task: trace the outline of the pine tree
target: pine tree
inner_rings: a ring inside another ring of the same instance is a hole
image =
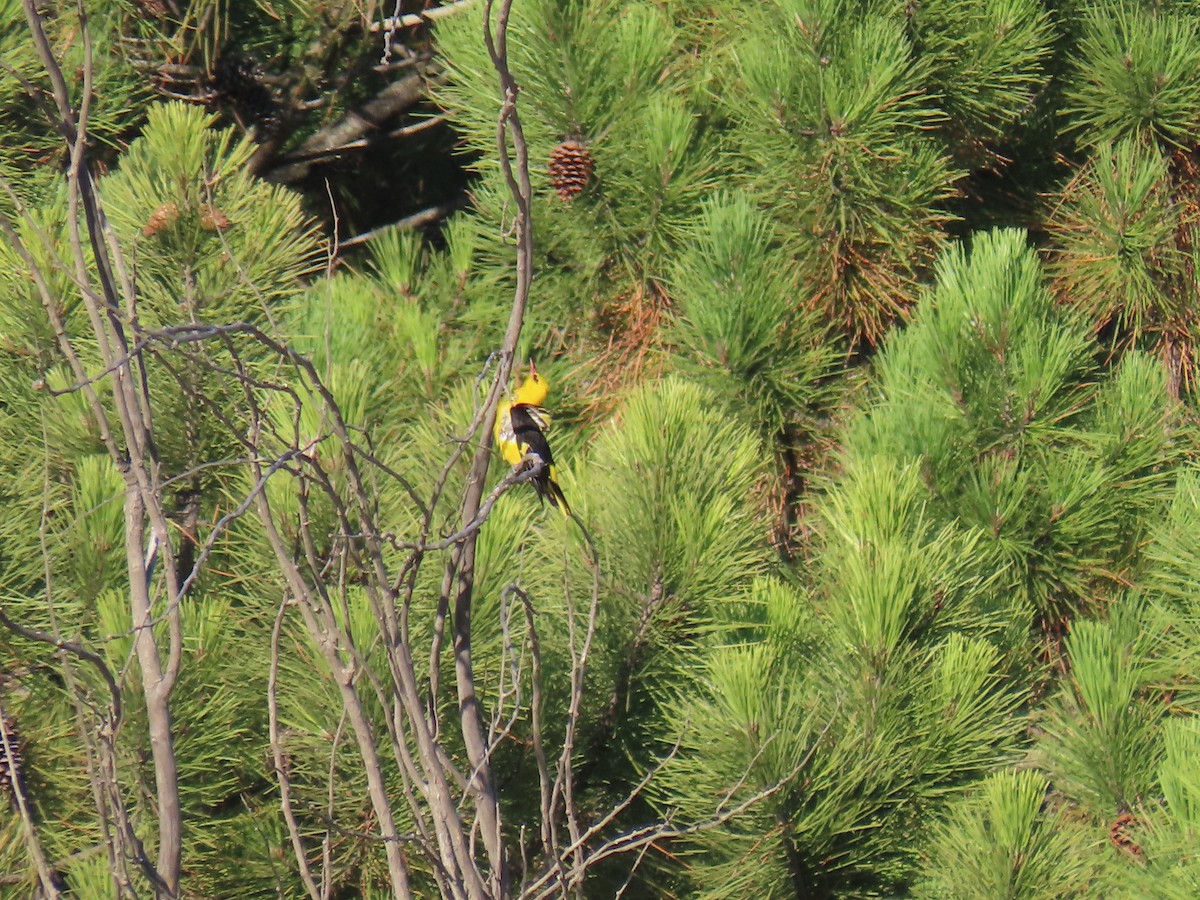
[[[0,203],[15,229],[0,245],[0,608],[15,623],[76,641],[112,674],[124,705],[104,814],[91,787],[106,758],[109,685],[95,662],[0,629],[0,723],[0,795],[25,794],[51,876],[40,874],[19,809],[0,819],[0,867],[16,897],[60,882],[78,896],[154,892],[131,838],[112,829],[124,806],[150,856],[156,852],[155,748],[130,602],[126,457],[113,452],[59,343],[32,268],[113,418],[113,372],[143,371],[178,577],[205,560],[178,600],[183,662],[170,705],[184,826],[182,892],[202,896],[438,894],[475,875],[486,893],[709,896],[1191,896],[1195,893],[1198,510],[1190,388],[1195,349],[1196,13],[1191,4],[1014,0],[782,0],[764,5],[517,0],[508,45],[531,162],[536,274],[517,359],[533,356],[554,385],[551,440],[575,520],[543,508],[508,467],[492,464],[470,582],[471,691],[456,685],[460,510],[513,287],[512,196],[498,169],[496,72],[480,36],[486,3],[430,7],[424,24],[382,36],[367,29],[382,3],[248,4],[94,0],[88,22],[97,49],[89,162],[137,301],[114,319],[135,339],[128,370],[110,360],[78,282],[98,259],[69,257],[72,202],[61,141],[17,79],[0,80],[0,119],[12,126],[0,168],[14,189]],[[428,152],[416,177],[390,150],[425,76],[473,171],[469,206],[428,236],[401,224],[323,248],[299,195],[268,182],[307,183],[311,210],[336,206],[343,237],[441,177]],[[16,0],[0,6],[0,54],[22,78],[42,80]],[[66,6],[47,21],[69,75],[83,63],[82,22]],[[477,702],[484,725],[484,764],[460,715]],[[463,785],[486,769],[501,826],[487,830],[488,790]],[[331,158],[352,161],[327,187],[315,177]],[[147,581],[161,596],[168,574],[157,557]],[[169,646],[170,613],[150,633]],[[1029,231],[980,229],[1019,218]]]
[[[915,894],[921,897],[991,898],[1001,896],[1033,900],[1093,896],[1094,882],[1089,882],[1086,864],[1081,864],[1081,835],[1061,828],[1054,818],[1044,812],[1048,783],[1036,771],[999,772],[985,780],[975,792],[957,801],[936,829],[930,848],[929,876]]]
[[[1136,602],[1126,601],[1113,609],[1105,622],[1082,620],[1074,622],[1066,644],[1071,669],[1059,696],[1051,700],[1037,726],[1042,733],[1037,752],[1038,761],[1052,776],[1056,788],[1098,818],[1112,820],[1136,807],[1140,799],[1150,793],[1158,760],[1163,704],[1151,689],[1159,675],[1154,657],[1155,633]]]
[[[0,171],[22,198],[35,205],[49,188],[67,156],[59,133],[44,126],[44,107],[36,96],[31,96],[26,85],[39,83],[43,70],[28,30],[21,0],[6,0],[0,4],[0,51],[10,74],[0,81],[0,120],[7,138],[0,153]],[[152,92],[124,53],[92,51],[92,100],[89,112],[90,128],[100,159],[110,164],[132,130],[140,123]],[[86,50],[78,11],[75,4],[58,9],[50,22],[49,37],[62,56],[65,68],[72,71],[83,68]],[[115,47],[121,40],[124,19],[119,3],[105,3],[99,10],[94,3],[86,8],[88,28],[94,48]],[[0,203],[10,212],[10,200],[6,195]],[[78,103],[78,85],[71,85]]]
[[[1093,363],[1087,335],[1052,304],[1035,257],[1018,231],[978,236],[970,255],[954,249],[939,264],[939,281],[929,296],[929,313],[883,352],[877,373],[882,399],[851,429],[846,450],[849,465],[884,454],[898,461],[919,464],[930,490],[931,508],[978,531],[980,556],[999,577],[997,598],[1035,610],[1052,634],[1075,609],[1086,608],[1100,592],[1117,590],[1115,575],[1138,565],[1136,528],[1146,528],[1145,515],[1162,503],[1170,486],[1167,466],[1177,452],[1168,435],[1165,380],[1142,356],[1130,355],[1103,386],[1093,387]]]
[[[1062,699],[1031,720],[1047,735],[1037,747],[1057,795],[1078,805],[1102,791],[1093,822],[1104,828],[1152,787],[1161,710],[1144,690],[1164,671],[1150,656],[1151,640],[1104,654],[1092,636],[1138,634],[1142,627],[1131,606],[1109,624],[1085,621],[1108,572],[1144,570],[1130,527],[1143,529],[1168,496],[1171,459],[1162,371],[1142,356],[1130,355],[1105,384],[1095,385],[1086,333],[1053,305],[1035,256],[1017,231],[978,237],[970,254],[952,249],[938,265],[939,282],[924,298],[909,329],[884,347],[878,366],[878,395],[844,433],[843,469],[816,504],[822,520],[810,565],[811,598],[792,594],[787,603],[813,612],[784,615],[785,626],[760,619],[750,644],[711,648],[696,688],[679,696],[668,723],[704,722],[657,798],[699,818],[700,798],[721,789],[774,791],[754,812],[690,841],[692,888],[701,895],[819,891],[842,897],[884,886],[893,893],[928,876],[931,892],[964,876],[958,867],[920,862],[937,850],[992,867],[980,885],[1003,883],[1023,872],[977,850],[958,825],[937,826],[948,799],[1019,757],[1026,720],[1013,714],[1045,678],[1029,648],[1031,625],[1076,615],[1063,651],[1072,674]],[[1105,864],[1088,853],[1086,830],[1063,842],[1075,868],[1026,874],[1028,896],[1086,895],[1086,879],[1104,877]],[[1016,789],[1026,816],[1037,813],[1043,788],[1028,780]],[[787,633],[804,622],[798,650],[777,653],[775,626]],[[991,804],[1009,803],[999,781],[985,790]],[[978,801],[963,801],[956,815],[980,816]],[[1034,831],[1013,835],[1015,855]],[[776,740],[790,748],[774,757]],[[1036,829],[1058,827],[1047,817]]]
[[[730,138],[741,155],[766,162],[748,167],[748,179],[765,204],[767,196],[789,242],[788,251],[797,257],[812,302],[851,337],[877,341],[890,321],[914,302],[916,278],[942,243],[942,227],[950,218],[945,204],[959,175],[936,142],[925,134],[945,117],[924,90],[924,73],[901,20],[869,5],[864,11],[824,3],[811,10],[787,3],[758,17],[754,30],[737,41],[731,52],[739,77],[725,113],[735,124]]]
[[[564,388],[584,400],[591,412],[611,410],[611,396],[659,366],[653,349],[661,344],[660,326],[669,321],[671,262],[687,240],[687,229],[718,181],[717,146],[684,94],[685,83],[678,72],[684,53],[666,13],[652,6],[626,4],[618,0],[562,4],[537,1],[514,6],[510,63],[523,91],[523,129],[530,148],[540,280],[529,332],[534,346],[556,352],[569,349],[578,364]],[[506,214],[507,193],[495,175],[495,118],[500,102],[491,80],[480,77],[492,66],[478,38],[480,10],[473,10],[439,27],[437,44],[453,77],[437,94],[463,136],[465,147],[478,154],[481,179],[473,188],[481,234],[495,235]],[[569,202],[561,190],[566,152],[578,163]],[[486,245],[478,258],[485,267],[507,258],[504,248]]]
[[[1088,6],[1076,22],[1077,40],[1071,84],[1065,92],[1065,112],[1084,145],[1095,145],[1130,137],[1187,147],[1199,126],[1196,102],[1200,102],[1200,80],[1196,73],[1197,52],[1196,43],[1200,21],[1189,4],[1166,3],[1149,6],[1116,0]]]
[[[684,681],[689,657],[712,630],[727,627],[726,604],[741,602],[744,584],[763,570],[768,557],[767,524],[759,517],[755,491],[764,474],[761,440],[733,415],[722,415],[721,398],[701,387],[674,377],[645,385],[624,399],[617,423],[599,432],[585,455],[570,466],[564,487],[575,509],[585,522],[599,553],[601,604],[584,730],[580,739],[582,769],[600,797],[618,797],[621,786],[637,780],[628,765],[651,766],[657,754],[649,728],[660,706]],[[583,553],[573,554],[571,582],[563,586],[562,537],[557,528],[545,532],[531,549],[538,564],[526,571],[522,580],[536,601],[545,646],[562,655],[567,643],[563,621],[572,613],[563,607],[567,590],[574,596],[580,633],[593,574],[583,564]]]
[[[1065,82],[1063,111],[1068,131],[1089,157],[1068,179],[1049,218],[1060,297],[1083,312],[1117,349],[1127,344],[1153,350],[1163,361],[1172,397],[1191,389],[1197,342],[1193,250],[1198,213],[1196,168],[1193,155],[1200,82],[1195,75],[1195,40],[1200,20],[1188,5],[1145,6],[1113,1],[1088,7],[1077,21],[1074,49]]]
[[[682,372],[713,387],[724,399],[727,406],[758,431],[778,451],[791,449],[819,434],[822,421],[837,394],[832,384],[838,353],[837,343],[803,302],[800,277],[793,268],[779,265],[781,253],[768,221],[744,196],[719,196],[706,205],[692,228],[670,284],[679,303],[671,334],[674,364]]]

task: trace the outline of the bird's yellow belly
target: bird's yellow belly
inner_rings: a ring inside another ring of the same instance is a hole
[[[510,408],[509,404],[503,403],[499,409],[494,429],[495,442],[506,462],[511,466],[515,466],[521,462],[524,456],[524,449],[519,445],[512,427]]]

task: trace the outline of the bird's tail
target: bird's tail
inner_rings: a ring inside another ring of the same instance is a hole
[[[572,517],[572,512],[558,483],[552,471],[547,481],[545,493],[551,504],[560,510],[565,517]]]

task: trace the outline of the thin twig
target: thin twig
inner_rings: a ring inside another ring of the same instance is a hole
[[[323,894],[317,887],[312,875],[302,837],[293,811],[290,786],[289,766],[284,754],[279,730],[277,685],[280,656],[280,640],[285,614],[289,602],[286,597],[280,604],[272,629],[267,691],[269,742],[276,775],[280,790],[280,801],[301,878],[312,900],[322,900]],[[328,876],[328,866],[325,866],[324,878]]]
[[[484,38],[504,96],[496,131],[501,168],[517,208],[515,225],[517,237],[516,276],[513,301],[502,347],[499,367],[483,410],[480,444],[474,453],[461,506],[460,522],[472,523],[478,513],[491,460],[491,434],[500,397],[510,378],[516,348],[524,321],[533,272],[533,238],[528,153],[517,105],[518,86],[507,64],[507,30],[512,0],[502,0],[493,26],[493,3],[488,0],[484,15]],[[454,657],[462,736],[467,755],[478,775],[471,781],[478,822],[489,865],[488,886],[492,895],[503,896],[509,892],[509,869],[503,841],[499,800],[490,772],[482,711],[475,686],[472,656],[472,618],[477,533],[469,535],[453,554],[446,581],[454,585]]]
[[[122,719],[121,692],[113,675],[104,659],[78,642],[61,639],[49,633],[23,625],[13,620],[7,615],[4,606],[0,603],[0,623],[13,632],[27,639],[48,645],[59,651],[68,652],[95,667],[108,687],[110,694],[110,720],[114,725]]]
[[[18,768],[16,736],[10,731],[6,714],[2,702],[0,702],[0,749],[4,753],[5,775],[11,792],[16,802],[25,838],[26,849],[37,873],[42,890],[48,898],[57,898],[61,895],[55,884],[39,840],[23,785],[21,773]]]

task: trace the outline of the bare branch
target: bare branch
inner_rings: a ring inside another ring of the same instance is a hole
[[[372,22],[368,29],[373,33],[383,30],[392,31],[402,28],[412,27],[441,19],[463,11],[472,4],[475,0],[456,0],[441,6],[429,8],[416,13],[397,15],[387,18],[380,22]]]
[[[17,805],[25,838],[26,848],[37,872],[42,890],[47,898],[57,898],[61,895],[55,884],[40,843],[29,807],[17,762],[18,752],[15,735],[9,730],[8,719],[2,704],[0,702],[0,749],[3,753],[7,781]]]
[[[281,603],[272,629],[267,694],[269,739],[276,776],[279,785],[281,808],[285,819],[301,878],[312,900],[322,900],[323,892],[318,889],[312,875],[304,845],[292,807],[289,766],[285,758],[279,731],[277,690],[280,649],[280,637],[286,610],[289,602],[286,598]],[[329,867],[327,863],[323,871],[328,878]]]
[[[483,408],[482,439],[473,456],[461,509],[461,522],[473,522],[480,508],[491,457],[491,435],[499,399],[510,378],[517,343],[521,332],[532,279],[533,237],[530,205],[532,192],[528,171],[528,152],[516,104],[518,87],[507,65],[507,29],[512,0],[502,0],[493,26],[493,2],[487,1],[484,18],[484,37],[502,88],[503,101],[497,125],[497,143],[502,169],[516,205],[516,279],[513,302],[502,348],[497,374]],[[460,546],[460,552],[454,553],[444,583],[455,588],[454,613],[454,655],[462,734],[468,757],[478,774],[471,783],[480,828],[490,867],[489,887],[494,896],[508,893],[509,872],[501,831],[499,802],[487,763],[488,748],[484,734],[483,716],[474,681],[471,620],[474,585],[477,534],[470,534]],[[516,158],[516,173],[509,149],[510,138]]]
[[[559,874],[565,887],[565,875],[554,818],[552,790],[547,757],[544,742],[544,699],[540,640],[536,626],[532,600],[526,592],[513,585],[506,588],[521,600],[524,612],[532,661],[530,724],[538,775],[541,818],[540,826],[543,851],[547,860]]]
[[[468,196],[464,194],[448,203],[432,206],[397,221],[341,241],[340,246],[342,250],[367,242],[387,230],[395,229],[404,230],[419,228],[440,220],[465,207],[468,202]]]
[[[320,599],[320,591],[312,589],[299,571],[275,525],[274,517],[265,494],[260,491],[254,499],[269,542],[285,576],[292,596],[296,599],[310,631],[334,675],[346,710],[349,715],[363,760],[371,799],[387,849],[389,872],[392,878],[394,895],[399,899],[410,894],[408,865],[395,839],[397,835],[393,813],[382,778],[382,771],[372,730],[353,683],[352,672],[343,661],[334,618],[327,602]],[[257,481],[263,477],[261,465],[257,461],[251,465]]]
[[[605,858],[634,851],[658,841],[683,837],[716,828],[734,819],[783,790],[809,765],[834,721],[833,715],[812,741],[808,751],[785,775],[734,805],[727,805],[732,796],[742,788],[749,776],[749,770],[727,791],[711,816],[685,825],[675,826],[670,815],[662,822],[643,826],[605,840],[594,849],[579,857],[568,873],[572,882],[577,882],[587,871]],[[682,734],[670,752],[650,770],[620,804],[581,834],[574,844],[564,849],[564,854],[575,854],[596,838],[644,789],[679,751]],[[557,874],[553,869],[544,873],[522,892],[523,897],[539,898],[550,897]]]
[[[350,151],[366,149],[375,145],[382,139],[391,140],[408,137],[445,124],[449,120],[445,114],[439,114],[422,118],[410,124],[397,127],[375,137],[365,137],[349,140],[343,144],[320,147],[306,152],[303,148],[280,159],[280,166],[290,166],[321,161],[339,156]]]
[[[125,444],[124,453],[111,442],[108,449],[126,478],[126,552],[133,622],[142,626],[135,639],[147,711],[155,773],[159,834],[158,873],[169,894],[177,892],[181,862],[182,830],[177,763],[174,751],[169,697],[176,680],[182,653],[182,634],[178,611],[169,615],[169,650],[165,668],[152,630],[147,626],[152,606],[143,551],[147,517],[164,559],[163,569],[171,597],[178,596],[171,538],[157,488],[148,387],[144,367],[129,364],[117,368],[113,383],[113,398]],[[42,66],[51,82],[58,111],[58,127],[70,149],[67,223],[70,248],[78,283],[90,284],[93,273],[104,305],[98,304],[91,290],[80,291],[103,359],[109,364],[126,352],[128,345],[119,312],[123,294],[125,317],[136,322],[136,297],[116,240],[108,226],[86,160],[87,117],[91,102],[92,50],[85,11],[80,3],[78,10],[84,45],[83,96],[78,113],[72,108],[64,75],[46,36],[42,16],[34,0],[22,0],[27,23]],[[84,253],[78,208],[81,204],[92,259]]]
[[[110,690],[110,720],[114,729],[122,717],[121,692],[111,671],[102,657],[75,641],[64,640],[48,633],[21,624],[11,619],[7,614],[4,607],[0,604],[0,623],[13,632],[27,639],[48,645],[59,651],[65,651],[87,662],[96,668]]]
[[[337,122],[323,129],[308,139],[296,152],[267,173],[268,180],[285,183],[297,181],[305,177],[315,162],[330,156],[370,133],[379,131],[387,121],[419,102],[423,95],[426,83],[426,72],[419,71],[389,84],[357,111],[349,111]]]

